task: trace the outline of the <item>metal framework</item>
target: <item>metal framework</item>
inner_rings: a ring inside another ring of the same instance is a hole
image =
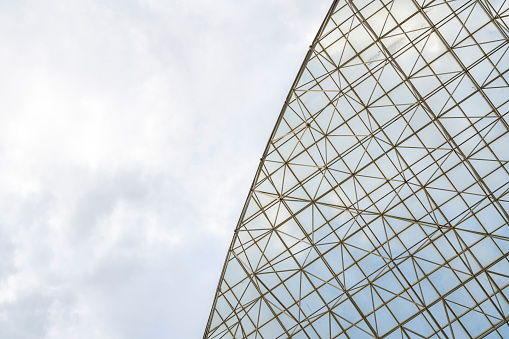
[[[509,0],[335,0],[300,69],[264,153],[229,250],[204,337],[215,338],[509,338],[509,82]]]

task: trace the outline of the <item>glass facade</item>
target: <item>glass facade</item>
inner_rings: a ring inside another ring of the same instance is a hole
[[[338,0],[333,3],[307,55],[288,96],[262,158],[233,239],[222,273],[204,338],[509,338],[509,51],[509,0]]]

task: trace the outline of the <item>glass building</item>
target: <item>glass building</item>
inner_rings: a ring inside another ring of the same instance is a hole
[[[203,338],[456,338],[509,338],[509,29],[509,0],[335,0],[332,5],[298,72],[261,160],[229,250]]]

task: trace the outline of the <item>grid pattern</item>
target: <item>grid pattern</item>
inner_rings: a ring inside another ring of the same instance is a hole
[[[229,250],[204,338],[509,338],[509,117],[509,0],[335,0],[309,51],[289,94],[261,161]]]

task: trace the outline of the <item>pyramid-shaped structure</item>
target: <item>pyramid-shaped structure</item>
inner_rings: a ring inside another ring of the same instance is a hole
[[[509,112],[509,0],[338,0],[334,2],[309,50],[288,96],[262,158],[229,250],[204,338],[509,338]]]

